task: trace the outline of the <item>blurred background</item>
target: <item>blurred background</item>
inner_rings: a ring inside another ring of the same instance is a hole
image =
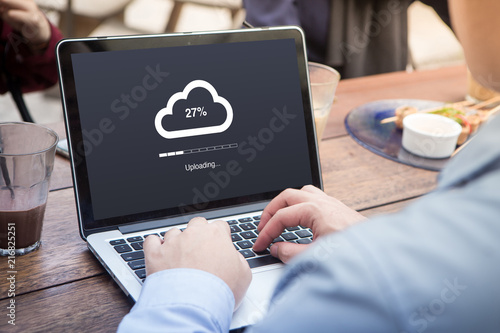
[[[51,21],[58,26],[66,37],[102,36],[153,33],[231,29],[240,27],[246,15],[241,0],[185,0],[181,1],[169,0],[35,0]],[[408,14],[408,40],[410,53],[407,71],[432,69],[448,66],[452,66],[465,63],[462,50],[452,31],[443,23],[433,9],[417,1],[411,5]],[[45,91],[25,94],[26,102],[35,122],[43,123],[61,122],[63,118],[58,86]],[[8,94],[0,96],[0,121],[17,121],[21,120],[17,109],[10,96]]]

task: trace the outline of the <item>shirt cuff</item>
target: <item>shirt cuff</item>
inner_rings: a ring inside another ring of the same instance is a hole
[[[230,324],[235,303],[234,296],[227,284],[221,279],[214,275],[200,270],[183,268],[160,271],[147,277],[143,286],[139,299],[128,315],[124,319],[119,328],[128,331],[125,326],[140,328],[153,331],[169,331],[173,329],[177,332],[187,332],[196,330],[209,332],[216,331],[225,332],[229,331]]]

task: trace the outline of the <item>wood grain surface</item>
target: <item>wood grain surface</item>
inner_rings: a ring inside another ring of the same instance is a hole
[[[22,295],[16,297],[16,326],[8,325],[5,314],[0,321],[0,332],[47,333],[110,332],[115,332],[123,316],[128,313],[131,305],[125,295],[108,275],[100,275],[91,279],[87,279],[64,284]],[[0,301],[0,308],[5,310],[8,305],[9,299]]]
[[[325,192],[337,198],[350,207],[357,210],[361,210],[412,198],[427,193],[435,187],[437,172],[428,171],[397,163],[375,154],[360,146],[350,136],[344,136],[322,141],[320,148],[320,154]]]
[[[33,291],[78,280],[84,278],[101,274],[105,271],[87,248],[86,243],[80,238],[76,214],[73,189],[62,190],[50,192],[45,215],[42,232],[42,245],[38,250],[24,256],[16,257],[16,296]],[[8,281],[0,278],[0,299],[7,298]],[[7,260],[0,260],[0,272],[8,272]]]

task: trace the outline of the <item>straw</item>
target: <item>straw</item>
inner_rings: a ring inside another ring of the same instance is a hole
[[[15,194],[13,188],[12,190],[11,182],[7,166],[6,159],[5,157],[1,156],[0,157],[0,167],[4,181],[11,194],[11,199],[15,199]],[[0,146],[0,154],[2,153],[2,149]]]

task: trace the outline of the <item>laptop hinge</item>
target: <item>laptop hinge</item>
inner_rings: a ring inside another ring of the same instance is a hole
[[[187,223],[191,219],[197,216],[202,216],[208,219],[214,219],[227,216],[244,214],[250,212],[263,210],[270,201],[261,202],[232,208],[219,209],[211,211],[192,213],[174,217],[148,221],[143,221],[141,222],[118,227],[118,230],[123,234],[133,233],[153,229],[172,226]]]

